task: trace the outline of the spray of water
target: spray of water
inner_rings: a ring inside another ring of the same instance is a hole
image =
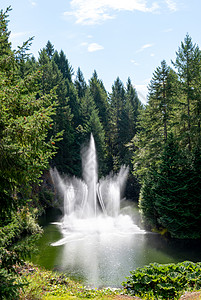
[[[95,143],[92,134],[91,136],[89,146],[82,151],[82,160],[83,180],[79,179],[75,177],[71,178],[61,176],[56,169],[50,171],[55,185],[60,194],[64,200],[64,216],[60,224],[63,235],[62,239],[52,244],[54,246],[59,246],[71,241],[82,239],[92,234],[106,234],[123,235],[145,233],[138,226],[134,224],[130,216],[121,214],[120,205],[128,174],[128,167],[122,166],[118,174],[114,174],[112,173],[106,177],[101,179],[98,182],[98,172]]]

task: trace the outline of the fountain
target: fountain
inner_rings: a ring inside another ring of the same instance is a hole
[[[89,146],[83,149],[82,154],[82,164],[83,174],[82,179],[60,175],[56,169],[50,171],[57,190],[64,202],[62,219],[58,222],[51,223],[44,227],[44,234],[41,240],[40,247],[40,255],[35,258],[34,262],[47,268],[63,272],[73,279],[80,281],[87,286],[99,288],[104,287],[120,287],[126,276],[130,276],[130,271],[153,262],[164,263],[169,263],[181,261],[181,255],[185,254],[185,259],[189,260],[192,256],[193,251],[183,247],[175,248],[174,240],[172,246],[168,243],[162,241],[158,235],[150,232],[146,232],[138,227],[135,223],[139,216],[138,211],[134,203],[130,203],[126,200],[122,199],[128,173],[128,168],[122,166],[120,170],[117,174],[111,174],[104,178],[98,180],[97,163],[95,146],[93,136],[91,136]]]
[[[59,246],[77,238],[82,238],[88,236],[88,234],[97,234],[110,233],[120,235],[124,235],[140,233],[141,234],[145,232],[142,230],[134,223],[129,215],[124,215],[120,213],[120,204],[124,189],[128,173],[128,167],[122,166],[118,174],[114,174],[112,173],[106,177],[101,179],[98,182],[97,169],[97,162],[95,144],[92,133],[91,135],[89,146],[84,148],[82,152],[82,160],[83,180],[75,177],[71,178],[61,176],[56,169],[51,170],[51,175],[59,193],[64,200],[64,216],[61,223],[57,223],[61,228],[64,237],[59,241],[52,243],[52,246]]]

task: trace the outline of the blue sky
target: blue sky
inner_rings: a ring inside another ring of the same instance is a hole
[[[193,42],[201,46],[201,0],[195,0],[91,0],[1,0],[1,10],[11,5],[9,28],[11,32],[10,40],[15,49],[30,37],[35,37],[30,51],[37,57],[39,50],[43,48],[49,39],[57,51],[63,50],[76,73],[79,66],[87,82],[91,77],[95,69],[99,77],[103,82],[109,93],[112,86],[118,75],[125,85],[129,76],[141,100],[145,103],[147,92],[147,86],[151,79],[153,73],[164,58],[169,66],[175,59],[175,53],[188,32],[192,38]]]

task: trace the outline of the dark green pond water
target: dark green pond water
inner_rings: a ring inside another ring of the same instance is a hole
[[[193,242],[168,240],[150,232],[125,235],[108,233],[109,234],[101,234],[99,233],[82,236],[75,236],[61,246],[52,246],[51,244],[63,238],[63,234],[60,227],[52,222],[60,221],[62,216],[55,210],[47,212],[40,220],[44,230],[44,233],[38,244],[39,252],[32,257],[32,261],[48,269],[65,272],[70,277],[87,285],[95,287],[120,287],[126,276],[129,276],[130,271],[153,262],[164,263],[180,262],[186,260],[197,261],[201,261],[201,244],[197,242]],[[138,210],[134,207],[131,208],[126,206],[122,212],[131,214],[135,224],[140,225]]]

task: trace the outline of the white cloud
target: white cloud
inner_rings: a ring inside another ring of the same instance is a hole
[[[96,43],[92,43],[88,45],[88,50],[89,52],[93,52],[101,50],[105,49],[104,48],[104,47]]]
[[[144,50],[148,48],[153,47],[153,44],[147,44],[143,45],[140,49],[135,52],[137,53],[142,52]]]
[[[175,1],[173,0],[165,0],[165,2],[170,10],[173,11],[177,11],[177,5]]]
[[[143,12],[152,12],[156,11],[159,7],[157,3],[152,1],[151,6],[147,7],[147,1],[145,0],[89,0],[71,0],[70,4],[73,10],[65,12],[64,13],[65,16],[73,16],[76,18],[76,22],[81,24],[90,25],[98,23],[101,23],[106,20],[114,18],[113,11],[133,11],[137,10]],[[173,1],[171,0],[165,0],[168,1]]]
[[[36,6],[38,4],[34,1],[30,0],[29,1],[32,6]]]
[[[149,48],[153,46],[153,44],[146,44],[142,46],[142,50],[147,49],[145,48]]]
[[[138,65],[140,64],[138,63],[133,59],[131,59],[131,63],[137,66]]]
[[[173,28],[168,28],[162,31],[165,33],[172,32],[173,30]]]

